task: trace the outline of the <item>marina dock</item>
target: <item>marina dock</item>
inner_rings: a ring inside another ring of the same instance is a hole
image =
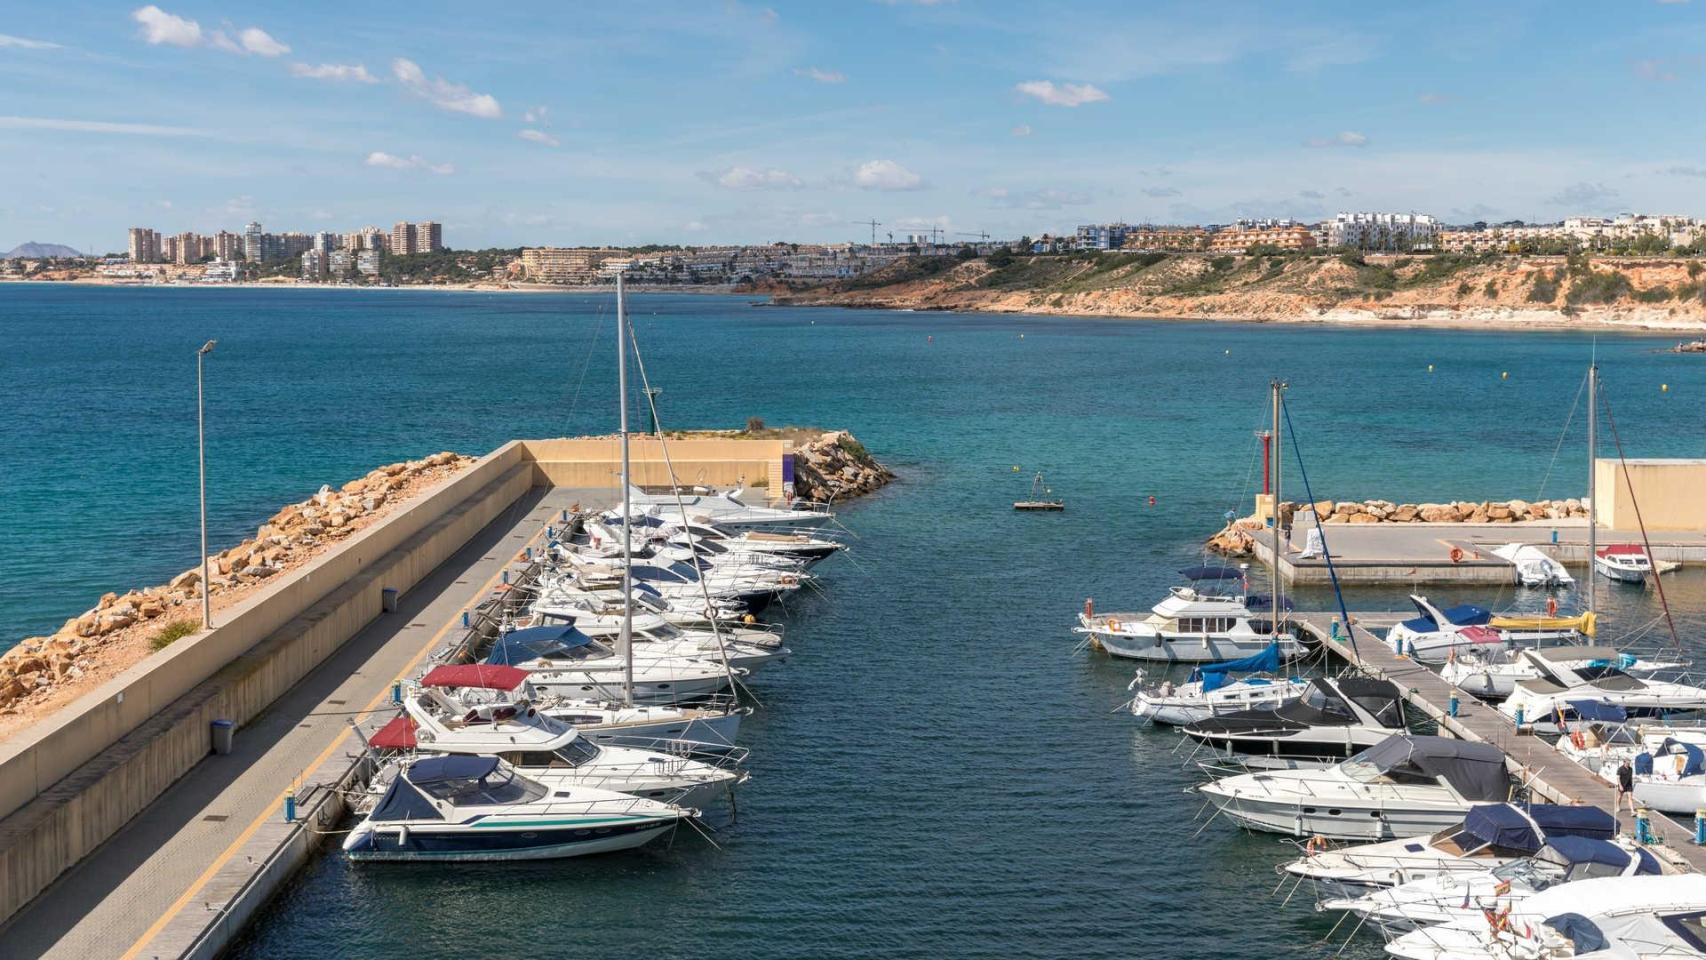
[[[1513,723],[1495,708],[1457,690],[1428,667],[1395,653],[1391,645],[1371,632],[1370,627],[1388,627],[1414,614],[1351,612],[1354,645],[1335,614],[1299,613],[1294,622],[1341,660],[1369,675],[1396,683],[1408,702],[1457,738],[1492,744],[1504,752],[1511,774],[1532,793],[1552,803],[1593,805],[1616,812],[1614,786],[1576,763],[1539,736],[1518,733]],[[1694,845],[1692,832],[1663,814],[1650,815],[1650,826],[1661,842],[1652,851],[1679,869],[1706,872],[1706,847]],[[1454,695],[1459,704],[1454,716],[1449,706]]]
[[[1534,545],[1562,563],[1586,571],[1588,563],[1586,520],[1576,519],[1540,523],[1499,524],[1393,523],[1328,525],[1326,538],[1332,552],[1333,568],[1341,584],[1510,583],[1515,579],[1512,564],[1492,554],[1492,550],[1509,542]],[[1291,538],[1277,567],[1288,584],[1330,584],[1331,580],[1326,560],[1319,556],[1305,556],[1310,525],[1298,524],[1290,528]],[[1691,565],[1706,564],[1706,532],[1650,531],[1654,559]],[[1253,534],[1256,561],[1265,567],[1273,562],[1272,532],[1258,531]],[[1640,543],[1640,531],[1601,529],[1597,544]],[[1454,561],[1453,550],[1461,551]]]
[[[328,838],[344,812],[343,790],[356,785],[365,751],[350,729],[353,721],[370,733],[392,715],[391,687],[459,633],[464,614],[525,565],[524,554],[572,504],[610,492],[535,486],[400,600],[396,609],[382,614],[237,734],[233,753],[199,762],[111,840],[68,871],[0,930],[9,956],[163,958],[216,956],[304,860]],[[286,820],[286,795],[291,797],[295,820]]]

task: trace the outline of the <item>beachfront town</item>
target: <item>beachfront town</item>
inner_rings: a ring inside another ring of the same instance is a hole
[[[235,232],[162,234],[151,227],[130,228],[124,253],[72,261],[16,254],[0,264],[0,276],[46,280],[91,278],[116,283],[220,284],[249,281],[383,285],[473,282],[506,284],[593,285],[621,269],[633,283],[675,286],[749,284],[772,282],[812,283],[852,278],[914,255],[1068,254],[1092,251],[1158,252],[1212,256],[1342,252],[1422,254],[1562,255],[1576,250],[1611,256],[1697,255],[1706,252],[1706,218],[1627,213],[1611,217],[1577,216],[1542,225],[1523,222],[1449,224],[1424,213],[1357,211],[1314,222],[1280,218],[1242,219],[1226,224],[1176,225],[1116,222],[1080,224],[1074,230],[1004,240],[982,233],[933,231],[878,238],[873,220],[871,242],[650,247],[535,247],[470,251],[448,249],[440,221],[399,221],[388,229],[370,225],[345,232],[268,232],[256,221]]]

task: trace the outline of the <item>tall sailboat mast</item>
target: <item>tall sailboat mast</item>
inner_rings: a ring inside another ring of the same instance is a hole
[[[623,615],[619,633],[619,643],[624,658],[623,689],[624,704],[631,707],[634,703],[632,633],[632,578],[630,494],[631,477],[626,353],[627,349],[627,325],[625,307],[624,273],[616,273],[618,378],[619,400],[619,428],[621,451],[623,595]]]
[[[1281,518],[1280,512],[1283,442],[1275,442],[1272,451],[1272,491],[1271,514],[1273,526],[1273,556],[1271,568],[1272,633],[1277,640],[1282,628],[1283,592],[1281,571],[1282,547]],[[1273,427],[1273,435],[1277,441],[1281,436],[1281,392],[1283,385],[1279,379],[1271,380]]]
[[[1597,361],[1590,362],[1587,394],[1589,405],[1587,420],[1588,454],[1588,466],[1589,470],[1587,492],[1589,504],[1587,544],[1588,548],[1586,584],[1587,610],[1595,610],[1597,538],[1596,447],[1597,439]]]

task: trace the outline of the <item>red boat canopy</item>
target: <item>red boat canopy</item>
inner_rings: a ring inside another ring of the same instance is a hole
[[[476,664],[444,665],[434,668],[420,680],[421,686],[465,687],[507,691],[515,690],[526,681],[529,675],[527,671],[515,667],[480,663]]]
[[[1626,555],[1632,555],[1636,556],[1645,555],[1644,548],[1636,544],[1616,544],[1598,550],[1599,556]]]
[[[1498,631],[1486,626],[1469,626],[1462,628],[1459,632],[1459,636],[1473,644],[1498,644],[1504,642],[1503,635]]]
[[[389,750],[408,750],[416,747],[415,726],[413,719],[405,715],[400,715],[389,722],[368,740],[374,749]]]

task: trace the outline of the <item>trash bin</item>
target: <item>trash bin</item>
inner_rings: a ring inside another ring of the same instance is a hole
[[[234,721],[227,719],[216,719],[211,722],[212,741],[214,753],[220,755],[227,755],[232,752],[234,736]]]
[[[385,612],[396,612],[398,605],[399,590],[393,588],[382,588],[382,610]]]

